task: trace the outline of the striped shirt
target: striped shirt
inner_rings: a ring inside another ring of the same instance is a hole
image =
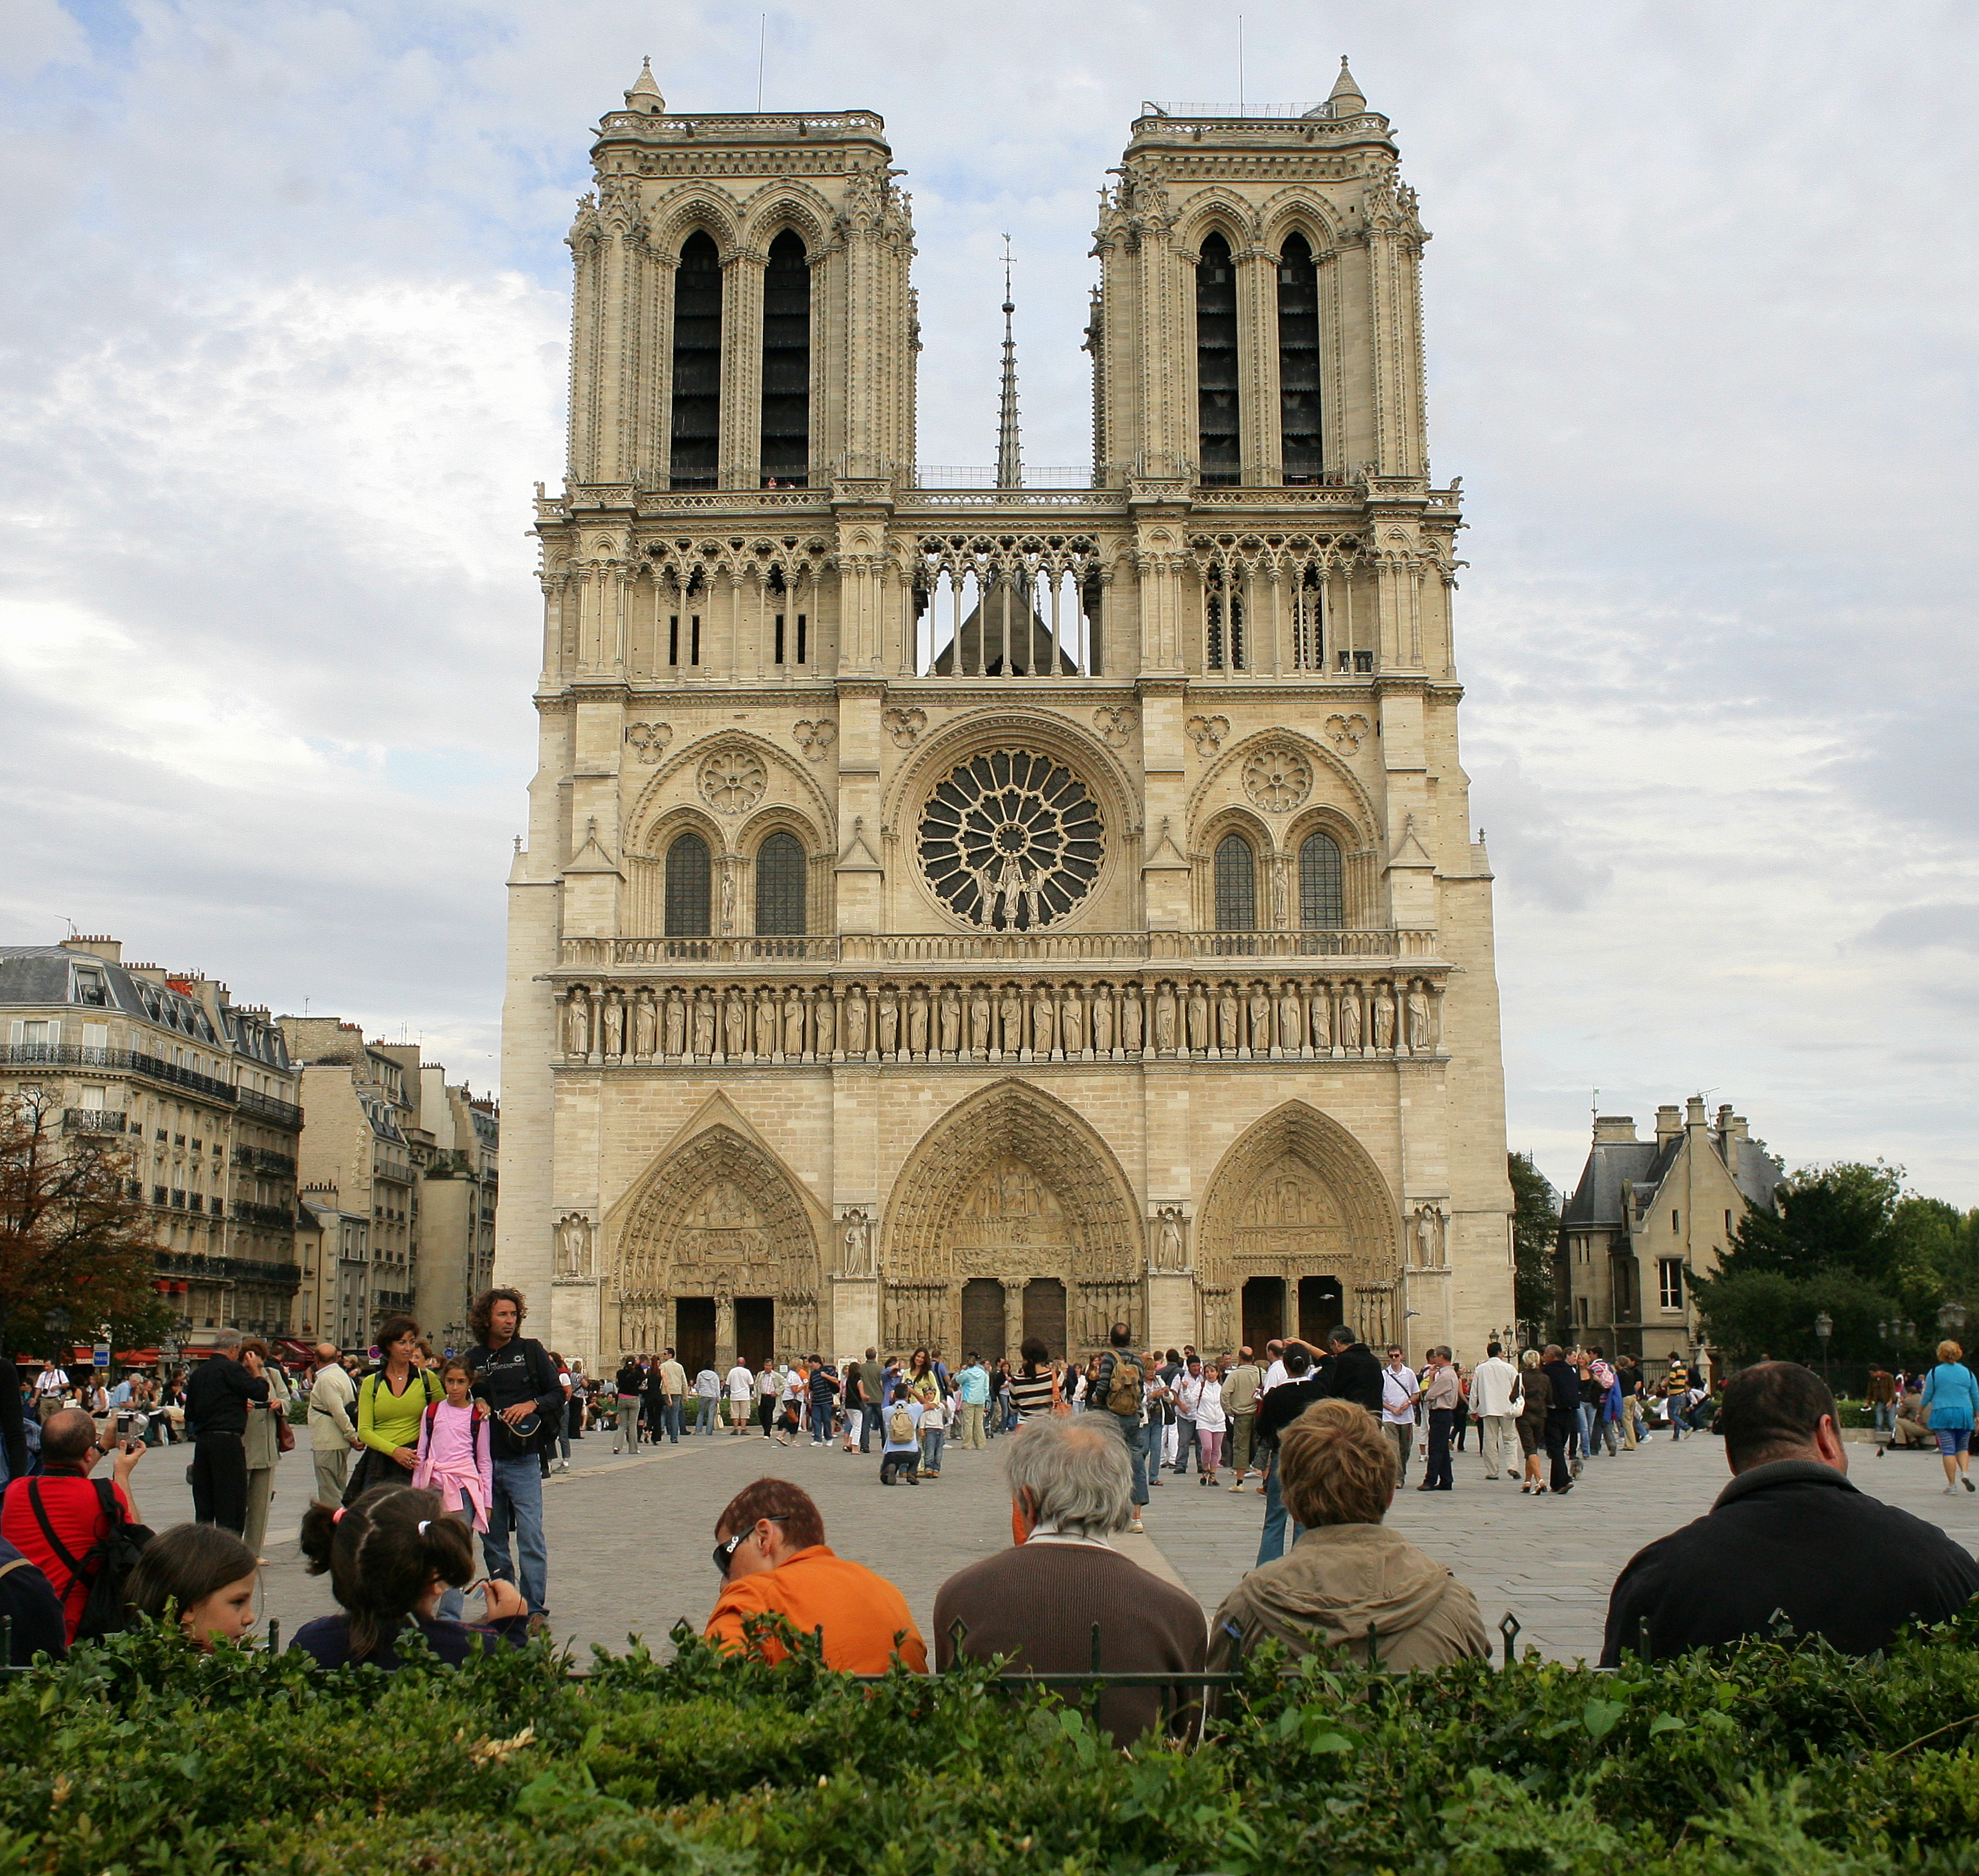
[[[1010,1376],[1009,1387],[1012,1399],[1020,1419],[1028,1419],[1047,1414],[1052,1410],[1053,1377],[1047,1369],[1031,1377],[1019,1371]]]

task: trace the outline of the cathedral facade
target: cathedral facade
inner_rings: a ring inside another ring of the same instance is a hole
[[[916,1346],[1002,1354],[1030,1335],[1076,1357],[1124,1318],[1149,1341],[1218,1349],[1348,1321],[1371,1339],[1477,1354],[1514,1314],[1490,867],[1470,826],[1450,621],[1459,492],[1433,484],[1426,456],[1419,290],[1424,234],[1385,118],[1368,108],[1344,66],[1330,99],[1274,118],[1144,106],[1096,229],[1092,468],[1033,486],[1023,474],[1009,343],[997,466],[971,478],[917,469],[913,224],[878,116],[675,114],[646,73],[602,121],[576,224],[569,474],[536,502],[545,600],[538,773],[511,877],[498,1280],[522,1287],[552,1345],[588,1363],[672,1344],[688,1363]]]

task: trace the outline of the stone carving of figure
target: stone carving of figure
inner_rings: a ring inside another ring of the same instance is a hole
[[[1130,986],[1122,996],[1120,1009],[1121,1046],[1124,1052],[1131,1055],[1139,1055],[1143,1048],[1143,1008],[1139,986]]]
[[[943,989],[940,998],[938,1046],[943,1056],[954,1056],[960,1049],[961,1006],[960,995],[952,986]]]
[[[806,1007],[802,992],[794,989],[786,993],[783,1016],[783,1039],[782,1051],[787,1058],[799,1057],[804,1054]]]
[[[891,1057],[897,1053],[898,1040],[898,999],[895,990],[890,986],[883,987],[879,996],[877,1024],[879,1050],[883,1057]]]
[[[1206,989],[1199,983],[1192,987],[1187,1002],[1188,1047],[1193,1052],[1206,1050],[1210,1046],[1210,1005]]]
[[[1103,1056],[1111,1054],[1113,1046],[1113,999],[1111,992],[1102,987],[1095,996],[1092,1006],[1092,1042],[1095,1053]]]
[[[1248,1001],[1251,1047],[1255,1056],[1267,1053],[1271,1045],[1273,1029],[1273,1011],[1271,1001],[1264,984],[1253,984]]]
[[[912,994],[908,1007],[908,1048],[910,1054],[917,1057],[924,1057],[927,1052],[930,1022],[929,1003],[925,991],[917,987]]]
[[[1384,982],[1378,986],[1373,1007],[1374,1027],[1374,1045],[1377,1052],[1386,1054],[1392,1050],[1395,1038],[1396,1006],[1389,986]]]
[[[642,992],[638,997],[635,1010],[635,1052],[640,1058],[650,1058],[655,1052],[657,1040],[657,1014],[651,993]]]
[[[1006,986],[999,1003],[999,1014],[1001,1032],[1000,1048],[1008,1054],[1020,1050],[1024,1044],[1024,1007],[1015,986]]]
[[[837,1009],[829,991],[822,989],[816,994],[814,1015],[815,1029],[814,1052],[820,1058],[828,1058],[836,1049]]]
[[[1076,986],[1066,986],[1059,999],[1059,1033],[1062,1048],[1068,1058],[1085,1050],[1085,1008],[1082,996]]]
[[[618,1057],[623,1055],[624,1030],[624,1008],[622,999],[615,994],[606,997],[604,1009],[604,1053],[609,1057]]]
[[[729,1060],[738,1059],[748,1052],[748,1007],[745,993],[738,991],[731,993],[725,1001],[724,1016],[724,1049]]]
[[[1031,1046],[1035,1057],[1048,1057],[1054,1045],[1056,1009],[1049,993],[1040,987],[1033,994]]]
[[[1155,1044],[1158,1052],[1171,1053],[1176,1046],[1176,1002],[1172,987],[1164,983],[1156,993],[1154,1026]]]
[[[714,1053],[715,1032],[715,1012],[711,999],[705,990],[697,994],[693,1009],[693,1052],[697,1057],[707,1058]]]
[[[971,993],[969,1006],[969,1048],[973,1053],[983,1054],[992,1046],[993,1003],[986,987],[978,985]]]
[[[1180,1272],[1185,1267],[1182,1214],[1178,1207],[1169,1206],[1161,1208],[1157,1237],[1155,1269],[1165,1272]]]
[[[1309,1004],[1311,1032],[1313,1046],[1318,1051],[1329,1052],[1332,1045],[1329,994],[1326,985],[1321,982],[1313,986]]]
[[[1413,1053],[1430,1052],[1434,1046],[1434,1019],[1429,998],[1423,984],[1418,980],[1410,986],[1407,1003],[1408,1046]]]
[[[845,1002],[845,1050],[849,1055],[862,1056],[868,1052],[868,1008],[863,989],[855,985]]]
[[[685,1009],[678,996],[669,994],[665,1004],[664,1028],[664,1053],[670,1057],[678,1056],[684,1052],[685,1043]]]
[[[1278,1001],[1279,1044],[1287,1052],[1296,1052],[1301,1045],[1304,1028],[1302,1008],[1296,986],[1288,983],[1281,988]]]
[[[565,1050],[568,1055],[582,1056],[589,1053],[590,1013],[588,996],[581,988],[570,993],[565,1011]]]
[[[1444,1219],[1440,1208],[1426,1205],[1417,1208],[1415,1221],[1418,1251],[1417,1263],[1421,1268],[1440,1268]]]
[[[767,1056],[781,1051],[780,1016],[774,993],[767,986],[763,986],[757,992],[754,1028],[754,1051],[758,1056]]]
[[[581,1277],[589,1274],[592,1222],[580,1214],[568,1214],[556,1226],[557,1270],[560,1276]]]
[[[1343,986],[1340,1003],[1338,1018],[1338,1038],[1341,1046],[1348,1052],[1359,1052],[1362,1044],[1363,1024],[1362,988],[1357,983],[1350,982]]]
[[[855,1209],[846,1213],[842,1274],[849,1278],[867,1278],[871,1276],[870,1226],[864,1211]]]
[[[721,867],[721,931],[724,935],[732,933],[735,928],[736,885],[735,869],[724,863]]]
[[[1223,1050],[1234,1052],[1240,1044],[1240,1006],[1234,985],[1225,983],[1221,986],[1218,1001],[1218,1044]]]

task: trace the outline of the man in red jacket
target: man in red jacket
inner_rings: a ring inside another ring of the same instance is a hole
[[[0,1535],[43,1573],[62,1603],[67,1641],[73,1644],[90,1593],[91,1578],[63,1560],[62,1552],[79,1567],[96,1543],[109,1533],[111,1523],[90,1475],[101,1455],[94,1420],[79,1409],[64,1409],[51,1415],[43,1428],[41,1475],[12,1480],[0,1502]],[[131,1473],[147,1450],[140,1441],[120,1446],[112,1461],[112,1490],[129,1521],[141,1522],[128,1485]]]

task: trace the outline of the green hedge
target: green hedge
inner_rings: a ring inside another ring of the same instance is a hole
[[[1408,1678],[1312,1667],[1281,1681],[1261,1659],[1246,1695],[1199,1749],[1108,1749],[1077,1712],[1043,1695],[1005,1696],[978,1671],[860,1686],[801,1659],[776,1668],[720,1661],[690,1640],[675,1662],[600,1656],[582,1681],[539,1646],[448,1670],[318,1673],[255,1651],[196,1659],[161,1632],[124,1638],[0,1687],[0,1870],[85,1876],[170,1871],[557,1876],[818,1871],[867,1876],[1010,1870],[1094,1872],[1435,1871],[1452,1876],[1716,1875],[1732,1870],[1848,1876],[1900,1869],[1930,1876],[1978,1869],[1979,1765],[1967,1747],[1979,1713],[1978,1619],[1863,1666],[1819,1649],[1755,1643],[1733,1656],[1604,1675],[1530,1658],[1507,1671],[1480,1663]]]

